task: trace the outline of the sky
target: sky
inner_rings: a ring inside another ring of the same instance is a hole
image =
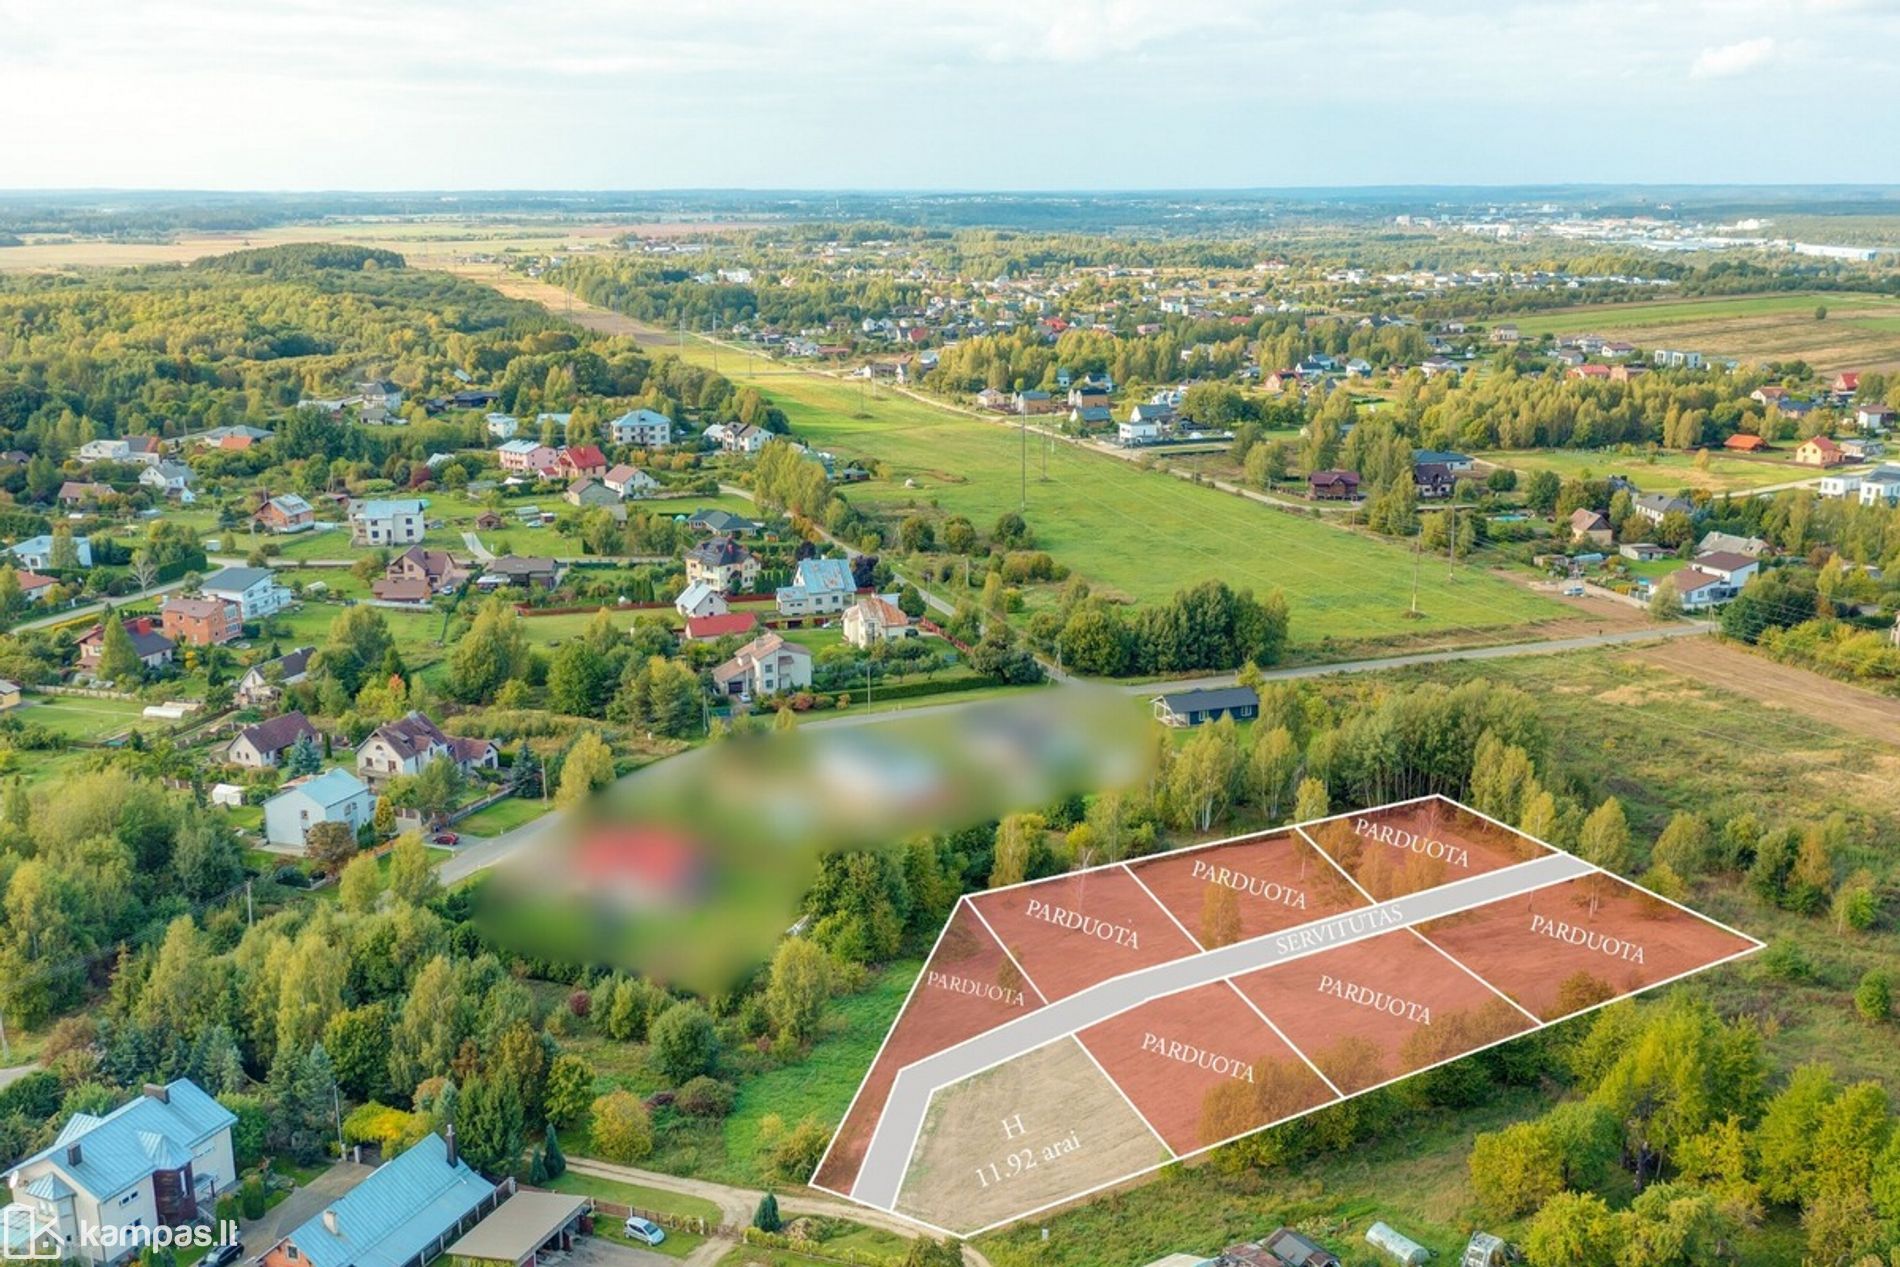
[[[799,188],[936,189],[1128,189],[1390,184],[1900,182],[1900,0],[772,0],[0,0],[0,188],[170,188],[258,190]]]

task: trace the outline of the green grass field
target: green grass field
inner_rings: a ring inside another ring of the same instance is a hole
[[[1421,620],[1407,619],[1414,568],[1410,552],[1396,545],[1139,468],[1123,461],[1057,443],[1050,448],[1047,481],[1041,481],[1042,445],[1031,436],[1027,518],[1040,546],[1102,590],[1142,602],[1165,598],[1178,589],[1214,577],[1259,592],[1281,589],[1293,608],[1292,640],[1301,645],[1509,627],[1557,614],[1553,604],[1478,570],[1425,568],[1419,574]],[[886,392],[864,399],[866,417],[857,417],[861,399],[857,384],[759,362],[756,378],[735,367],[737,355],[723,351],[721,364],[739,384],[756,386],[784,408],[798,436],[845,459],[872,459],[885,464],[885,478],[851,486],[845,496],[863,505],[939,505],[946,513],[965,514],[985,531],[1001,512],[1018,508],[1021,483],[1020,435],[1007,427]],[[689,357],[711,363],[706,345],[688,344]]]
[[[96,740],[118,733],[142,721],[145,702],[141,700],[123,700],[78,696],[28,695],[22,708],[13,715],[24,721],[40,726],[71,739],[86,741]]]
[[[1623,339],[1649,348],[1660,344],[1746,361],[1804,360],[1820,372],[1900,366],[1900,302],[1888,297],[1847,293],[1795,293],[1588,306],[1509,317],[1524,335],[1593,333]],[[1813,319],[1817,305],[1829,310],[1826,320]]]
[[[463,835],[494,836],[523,825],[538,818],[552,807],[550,802],[516,796],[498,802],[456,823],[452,829]]]
[[[1627,476],[1645,491],[1672,493],[1685,488],[1706,490],[1713,493],[1738,492],[1818,477],[1818,471],[1792,463],[1789,451],[1770,459],[1748,459],[1710,453],[1706,469],[1699,469],[1694,455],[1678,452],[1554,449],[1550,450],[1501,450],[1477,454],[1484,461],[1513,468],[1523,475],[1539,470],[1550,470],[1564,478],[1604,478],[1612,474]]]

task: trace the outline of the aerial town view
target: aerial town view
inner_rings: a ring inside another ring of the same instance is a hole
[[[1874,0],[1603,0],[1588,6],[1161,0],[729,3],[126,0],[93,10],[16,0],[0,16],[0,1267],[1900,1267],[1900,150],[1900,8]]]

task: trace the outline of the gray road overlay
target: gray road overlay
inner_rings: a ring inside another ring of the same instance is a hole
[[[933,1092],[1155,998],[1256,970],[1592,873],[1596,869],[1571,854],[1555,853],[1495,871],[1116,977],[1057,1001],[960,1044],[912,1063],[898,1072],[851,1191],[853,1200],[893,1210]]]

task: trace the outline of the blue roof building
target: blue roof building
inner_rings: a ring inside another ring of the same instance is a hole
[[[496,1188],[457,1157],[450,1142],[433,1133],[374,1172],[316,1216],[300,1225],[262,1256],[266,1267],[404,1267],[428,1262],[492,1208],[498,1199]]]
[[[856,598],[857,587],[848,560],[809,558],[800,561],[796,569],[793,584],[779,588],[776,595],[778,609],[781,615],[807,615],[840,612]]]

